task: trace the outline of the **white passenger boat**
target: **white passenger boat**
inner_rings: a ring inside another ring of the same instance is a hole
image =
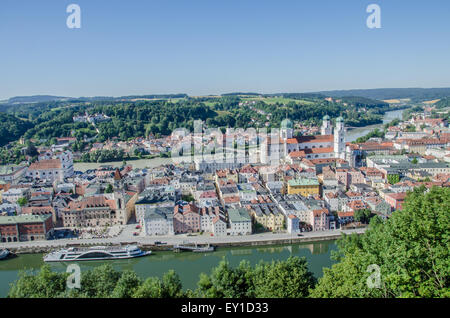
[[[137,245],[126,245],[128,246],[110,247],[98,246],[87,248],[77,248],[73,247],[52,252],[44,256],[44,262],[59,262],[90,261],[123,259],[127,259],[145,256],[151,254],[151,251],[142,251]]]
[[[0,250],[0,260],[6,259],[10,254],[9,250],[5,249],[1,249],[3,250]]]

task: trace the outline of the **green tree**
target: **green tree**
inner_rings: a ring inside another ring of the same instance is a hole
[[[146,279],[143,284],[138,287],[135,291],[133,297],[136,298],[162,298],[162,284],[160,279],[158,278],[151,277],[147,279]]]
[[[66,288],[66,281],[69,274],[67,273],[53,273],[48,265],[44,265],[37,274],[32,274],[34,273],[24,271],[19,273],[19,278],[15,283],[11,285],[11,288],[8,294],[8,297],[13,298],[25,298],[29,297],[34,298],[46,298],[61,297],[65,294]]]
[[[433,187],[428,193],[423,186],[409,193],[405,201],[403,210],[395,212],[389,220],[383,221],[377,217],[372,218],[369,228],[364,235],[359,236],[353,235],[344,237],[338,242],[339,252],[335,257],[338,262],[328,269],[324,269],[324,275],[312,291],[312,297],[444,297],[450,297],[449,282],[450,273],[449,240],[450,220],[449,216],[450,198],[450,188]],[[381,280],[378,288],[371,288],[367,281],[373,273],[367,270],[372,263],[379,267]]]
[[[370,219],[372,212],[370,209],[359,209],[361,210],[356,210],[354,213],[354,217],[356,221],[364,223],[368,223]]]
[[[121,276],[120,272],[114,270],[110,264],[104,264],[82,274],[81,279],[81,289],[79,293],[85,297],[94,298],[106,298],[111,296]]]
[[[182,195],[182,199],[183,201],[192,202],[195,200],[193,196],[190,194],[188,195]]]
[[[391,174],[387,176],[387,179],[389,183],[393,185],[394,184],[398,183],[400,179],[400,178],[398,174]]]
[[[134,271],[126,270],[122,272],[121,276],[117,282],[115,287],[110,297],[117,298],[132,298],[137,290],[141,284],[141,280]]]
[[[106,186],[105,193],[111,193],[115,190],[113,190],[113,186],[110,184],[109,184]]]
[[[28,199],[25,197],[20,197],[17,201],[17,203],[20,204],[18,205],[22,207],[24,206],[28,203]]]
[[[290,257],[285,261],[272,261],[272,263],[262,263],[256,266],[253,279],[255,292],[254,296],[258,298],[301,298],[309,296],[309,290],[314,287],[316,280],[312,272],[311,273],[308,269],[307,263],[305,258]]]
[[[161,297],[166,298],[176,298],[183,297],[182,284],[180,279],[178,275],[172,269],[165,274],[164,275],[162,279],[161,290]]]
[[[244,298],[253,297],[254,293],[253,282],[253,272],[248,261],[242,261],[237,268],[232,268],[228,262],[224,259],[213,269],[211,275],[201,274],[196,292],[199,297],[214,298]]]

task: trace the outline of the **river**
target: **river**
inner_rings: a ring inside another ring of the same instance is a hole
[[[127,260],[109,261],[116,270],[133,270],[143,279],[150,276],[159,277],[172,268],[179,274],[184,289],[195,289],[201,272],[210,274],[212,268],[218,265],[222,258],[226,258],[232,266],[236,266],[243,260],[248,260],[253,266],[261,261],[283,260],[291,256],[306,257],[310,269],[317,277],[321,277],[323,273],[323,267],[330,267],[334,262],[331,258],[331,251],[338,249],[334,241],[320,241],[290,245],[278,246],[223,248],[211,253],[197,253],[187,252],[181,253],[167,252],[154,252],[149,256]],[[6,297],[11,283],[17,280],[19,271],[24,269],[37,270],[43,265],[42,254],[22,254],[15,258],[0,261],[0,297]],[[95,261],[79,262],[82,271],[101,265],[102,262]],[[65,271],[68,263],[50,263],[51,268],[57,271]]]
[[[402,119],[402,114],[405,109],[401,109],[401,110],[390,111],[385,113],[383,117],[383,122],[382,124],[378,124],[361,127],[350,129],[346,132],[346,142],[352,142],[356,140],[357,138],[362,137],[366,135],[372,131],[378,128],[382,128],[385,124],[389,123],[395,119]]]

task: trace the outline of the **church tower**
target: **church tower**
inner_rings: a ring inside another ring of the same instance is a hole
[[[289,154],[287,140],[293,138],[293,133],[294,129],[293,126],[293,122],[287,118],[281,122],[280,131],[280,136],[283,143],[283,145],[280,145],[280,150],[281,154],[285,157]]]
[[[334,150],[335,158],[338,158],[345,159],[345,132],[343,118],[339,116],[336,120],[336,126],[334,130]]]
[[[280,131],[281,137],[284,140],[288,139],[293,138],[293,125],[292,121],[286,118],[281,123]]]
[[[327,115],[326,114],[323,118],[323,121],[321,129],[321,135],[331,135],[332,133],[332,128],[330,120],[330,117]]]

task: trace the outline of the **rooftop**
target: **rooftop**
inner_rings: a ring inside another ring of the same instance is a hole
[[[307,178],[303,178],[299,179],[292,179],[288,181],[289,186],[319,186],[319,183],[317,179]]]
[[[0,216],[0,224],[3,225],[31,223],[40,223],[44,222],[49,218],[51,217],[51,214],[45,215],[30,215],[26,214],[28,215],[8,216]]]
[[[243,208],[239,208],[241,209],[232,209],[228,210],[229,218],[230,222],[251,222],[251,218],[247,210]]]

